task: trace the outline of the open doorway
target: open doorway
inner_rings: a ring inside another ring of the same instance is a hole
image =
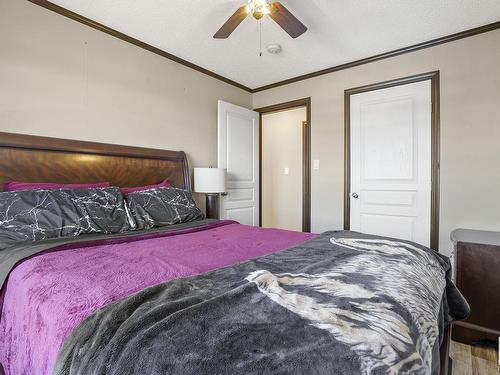
[[[260,113],[260,226],[269,227],[306,232],[310,231],[310,98],[293,101],[258,109],[255,110]]]

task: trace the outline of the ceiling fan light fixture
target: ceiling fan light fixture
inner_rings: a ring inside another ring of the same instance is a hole
[[[271,13],[267,0],[248,0],[248,2],[246,6],[246,10],[247,14],[251,14],[255,19],[259,20],[265,15],[267,15]]]

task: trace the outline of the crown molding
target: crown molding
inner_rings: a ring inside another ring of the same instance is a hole
[[[95,21],[80,15],[65,8],[52,3],[46,0],[28,0],[28,1],[61,15],[76,21],[100,31],[134,45],[190,68],[231,85],[249,92],[253,90],[244,85],[190,62],[151,45],[129,36]]]
[[[302,75],[267,85],[252,89],[252,93],[258,92],[289,84],[316,77],[338,71],[358,66],[408,53],[427,48],[469,37],[495,30],[500,29],[500,21],[449,35],[413,45],[383,53],[344,64],[339,65],[314,72]]]
[[[52,3],[47,0],[27,0],[30,2],[81,23],[156,54],[202,73],[226,83],[251,93],[255,93],[327,74],[382,60],[404,54],[473,36],[495,30],[500,29],[500,21],[445,36],[409,46],[376,55],[336,66],[298,76],[252,89],[244,85],[188,61],[158,48],[122,33],[67,9]]]

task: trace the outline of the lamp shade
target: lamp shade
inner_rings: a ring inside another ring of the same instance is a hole
[[[221,193],[226,191],[226,169],[222,168],[194,168],[194,191],[200,193]]]

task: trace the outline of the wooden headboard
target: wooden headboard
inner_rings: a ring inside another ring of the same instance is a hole
[[[173,151],[135,147],[34,136],[0,132],[0,190],[3,186],[3,182],[11,180],[30,182],[85,183],[104,181],[109,181],[115,186],[139,186],[157,183],[167,178],[177,187],[191,190],[187,159],[184,151]]]

